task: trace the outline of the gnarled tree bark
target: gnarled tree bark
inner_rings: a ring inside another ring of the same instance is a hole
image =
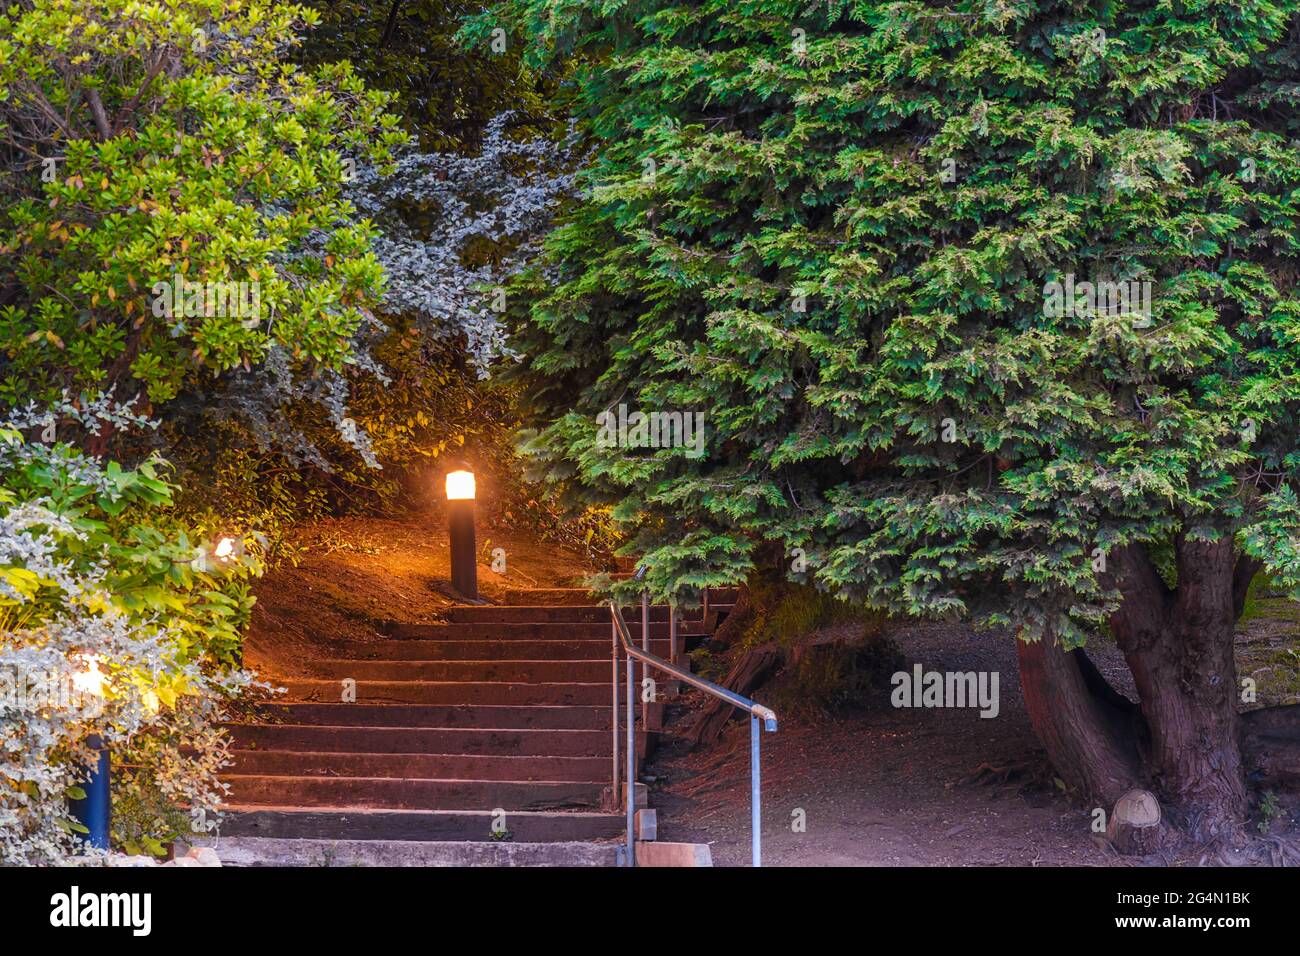
[[[1257,562],[1236,554],[1229,535],[1214,543],[1180,537],[1175,541],[1178,587],[1168,588],[1145,549],[1133,545],[1112,551],[1111,583],[1122,593],[1122,603],[1109,625],[1133,675],[1139,698],[1135,704],[1113,690],[1080,649],[1066,652],[1049,640],[1020,645],[1021,680],[1031,721],[1053,764],[1066,782],[1109,807],[1134,786],[1153,790],[1172,823],[1194,839],[1240,838],[1249,808],[1247,768],[1259,779],[1300,779],[1300,708],[1281,716],[1259,711],[1242,719],[1234,654],[1234,633]]]
[[[1097,801],[1107,809],[1141,782],[1139,756],[1132,728],[1132,714],[1109,698],[1116,693],[1106,685],[1107,694],[1094,692],[1097,679],[1105,683],[1081,649],[1066,651],[1048,637],[1033,642],[1017,641],[1022,690],[1031,722],[1055,769],[1068,786]]]
[[[1133,675],[1150,738],[1148,770],[1153,785],[1173,820],[1198,840],[1238,834],[1247,816],[1248,801],[1239,743],[1238,691],[1234,653],[1234,634],[1238,608],[1236,559],[1231,538],[1210,542],[1190,541],[1180,536],[1176,543],[1178,586],[1172,592],[1161,583],[1157,594],[1149,578],[1156,572],[1146,554],[1126,554],[1130,576],[1121,586],[1125,593],[1125,602],[1112,621],[1112,629]]]

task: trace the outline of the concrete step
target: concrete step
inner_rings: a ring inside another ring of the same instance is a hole
[[[529,705],[557,705],[606,706],[610,705],[609,666],[605,664],[605,680],[599,683],[570,683],[479,682],[461,681],[441,682],[409,680],[389,681],[357,680],[355,704],[402,704],[479,706],[484,705],[524,706]],[[289,679],[276,682],[285,687],[289,701],[342,703],[343,686],[341,680],[319,679]]]
[[[363,681],[503,682],[551,684],[565,682],[587,683],[608,682],[611,676],[611,659],[580,660],[359,660],[329,659],[311,662],[311,668],[319,677]]]
[[[508,596],[520,604],[453,607],[445,624],[381,623],[382,639],[336,644],[331,658],[306,663],[316,677],[286,679],[287,698],[259,706],[249,722],[230,725],[235,764],[224,777],[232,806],[222,826],[226,863],[237,865],[607,865],[616,860],[624,815],[599,811],[608,806],[612,743],[610,722],[611,624],[609,610],[582,589],[514,589]],[[650,651],[671,660],[667,607],[651,608]],[[680,625],[681,647],[692,647],[716,620],[717,614]],[[640,607],[627,607],[624,617],[635,643],[641,643]],[[637,759],[642,760],[653,737],[636,732]],[[635,784],[636,806],[646,806],[646,786]],[[622,708],[614,720],[622,742]],[[715,592],[712,609],[720,609],[723,595]]]
[[[500,821],[517,842],[539,842],[619,839],[624,834],[625,820],[624,814],[580,811],[507,811],[503,819],[485,810],[414,810],[339,808],[254,807],[233,804],[224,814],[220,832],[221,838],[250,837],[281,839],[393,840],[412,841],[493,841],[493,824]]]
[[[495,606],[457,606],[448,610],[448,621],[454,623],[600,623],[609,626],[611,615],[607,606],[599,605],[577,606],[546,606],[499,605]],[[656,606],[650,609],[650,621],[668,622],[668,607]],[[625,619],[629,624],[635,619],[640,620],[640,609],[627,608],[624,612]]]
[[[588,588],[576,586],[567,588],[514,588],[506,589],[504,603],[515,605],[568,605],[588,605],[599,602],[593,599],[593,594]],[[734,604],[739,594],[739,588],[711,588],[709,596],[711,604]],[[632,575],[617,573],[609,576],[613,580],[620,581],[629,579]],[[698,592],[696,598],[697,602],[699,598]]]
[[[229,799],[232,803],[246,805],[308,807],[369,807],[387,809],[473,809],[538,810],[600,806],[601,789],[607,787],[609,782],[526,781],[403,779],[380,777],[328,777],[228,774],[221,777],[230,787]]]
[[[510,605],[537,606],[541,605],[552,606],[560,605],[564,606],[602,604],[603,601],[595,598],[591,589],[581,586],[550,588],[507,588],[502,603]],[[711,588],[710,603],[734,603],[739,593],[739,588]],[[607,575],[612,581],[621,581],[629,579],[632,575],[618,574]],[[695,592],[695,600],[699,600],[699,592]]]
[[[487,639],[463,640],[419,639],[388,640],[372,642],[347,642],[336,650],[337,657],[355,660],[471,660],[476,661],[499,660],[603,660],[608,664],[612,648],[611,638],[607,634],[601,639],[575,639],[553,640],[520,639],[507,641]],[[664,657],[671,652],[670,642],[665,638],[651,639],[651,652]]]
[[[608,710],[604,711],[605,728],[596,730],[531,729],[527,730],[298,725],[229,724],[234,750],[257,750],[386,754],[449,754],[548,757],[573,757],[600,756],[607,761],[612,745]],[[644,750],[644,734],[638,731],[639,747]]]
[[[712,867],[711,850],[709,844],[672,843],[637,840],[633,849],[636,858],[635,863],[637,867]]]
[[[236,750],[230,773],[242,775],[302,777],[415,778],[437,780],[588,782],[608,782],[612,773],[610,756],[561,756],[460,754],[334,752],[332,751]]]
[[[390,867],[611,867],[619,864],[624,850],[619,843],[573,842],[525,843],[510,841],[473,842],[469,841],[438,842],[395,840],[287,839],[250,837],[225,837],[212,839],[198,839],[185,846],[210,846],[217,853],[224,866],[327,867],[375,866]]]
[[[329,702],[315,703],[269,703],[258,705],[257,716],[273,723],[359,727],[517,730],[609,730],[610,701],[607,687],[606,694],[600,705],[585,706],[543,705],[477,705],[374,704]],[[337,697],[337,683],[330,683],[331,691]]]
[[[611,620],[607,615],[603,620],[591,622],[497,622],[407,623],[387,621],[378,623],[378,631],[393,640],[473,641],[509,642],[527,640],[602,640],[608,644],[611,639]],[[659,622],[651,621],[651,638],[666,638],[669,634],[669,623],[665,620]],[[628,617],[626,621],[629,631],[638,642],[640,638],[640,620]],[[703,634],[698,622],[684,622],[678,633]]]

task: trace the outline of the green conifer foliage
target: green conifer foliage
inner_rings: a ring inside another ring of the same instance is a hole
[[[834,2],[518,2],[517,13],[541,60],[570,57],[580,64],[573,97],[595,152],[588,196],[554,235],[517,337],[540,421],[530,446],[541,467],[575,496],[617,501],[661,593],[744,576],[762,540],[782,544],[795,578],[902,613],[964,617],[1069,649],[1109,624],[1139,675],[1144,715],[1160,745],[1185,756],[1198,732],[1235,751],[1236,718],[1230,623],[1252,574],[1260,565],[1289,587],[1300,585],[1298,489],[1300,152],[1293,92],[1299,79],[1295,2]],[[595,416],[624,402],[630,410],[702,412],[705,450],[604,447]],[[1120,780],[1156,781],[1184,805],[1245,806],[1239,765],[1227,766],[1217,795],[1168,755]],[[1173,732],[1157,698],[1176,693],[1177,667],[1208,675],[1204,706],[1220,716]],[[1080,771],[1071,781],[1111,797],[1119,783]],[[1159,646],[1174,670],[1139,667],[1144,649]],[[1175,587],[1156,575],[1153,554],[1173,553]],[[1138,763],[1124,744],[1110,763]]]

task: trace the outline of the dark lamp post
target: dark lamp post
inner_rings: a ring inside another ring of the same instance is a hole
[[[464,469],[447,473],[446,479],[446,492],[448,501],[451,577],[453,587],[469,600],[478,600],[474,515],[475,481],[473,473]]]
[[[82,837],[83,841],[93,848],[109,850],[111,823],[111,761],[109,751],[98,735],[92,735],[87,738],[88,747],[97,752],[97,760],[87,779],[79,784],[85,795],[81,798],[68,801],[73,818],[85,826],[87,831]]]

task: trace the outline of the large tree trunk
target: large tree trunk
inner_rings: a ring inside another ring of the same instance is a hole
[[[1135,595],[1125,594],[1125,604],[1111,625],[1132,672],[1150,737],[1148,773],[1171,818],[1192,836],[1202,840],[1239,835],[1247,815],[1248,801],[1239,740],[1238,691],[1233,642],[1239,603],[1236,557],[1230,540],[1213,543],[1178,540],[1178,588],[1154,590],[1149,579],[1155,569],[1131,568],[1137,583],[1145,576],[1148,606],[1129,609]]]
[[[1235,666],[1232,660],[1232,628],[1192,631],[1174,628],[1141,645],[1124,649],[1135,678],[1151,738],[1150,776],[1174,820],[1194,835],[1204,839],[1238,830],[1246,818],[1247,798],[1239,741],[1239,721],[1235,698]]]
[[[1021,679],[1030,719],[1051,760],[1065,782],[1110,809],[1127,790],[1140,786],[1155,792],[1171,823],[1196,840],[1239,839],[1249,808],[1242,748],[1250,755],[1252,772],[1285,779],[1300,762],[1300,732],[1285,732],[1276,725],[1291,726],[1293,714],[1242,720],[1238,710],[1238,686],[1234,655],[1234,630],[1257,562],[1236,556],[1231,540],[1209,543],[1177,539],[1178,588],[1167,587],[1144,549],[1134,546],[1113,551],[1112,583],[1122,592],[1122,606],[1109,622],[1133,675],[1139,698],[1136,705],[1112,690],[1081,650],[1065,652],[1048,637],[1033,644],[1019,642]]]
[[[1022,689],[1031,723],[1054,768],[1068,786],[1104,806],[1107,814],[1121,796],[1138,786],[1141,779],[1136,745],[1129,716],[1104,692],[1097,693],[1099,676],[1081,650],[1065,651],[1048,636],[1035,642],[1017,641]]]

